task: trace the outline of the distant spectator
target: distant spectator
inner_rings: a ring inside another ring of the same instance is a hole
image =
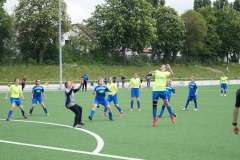
[[[105,86],[106,84],[107,86],[108,78],[108,74],[104,79]]]
[[[88,77],[86,73],[84,73],[84,75],[82,77],[82,92],[84,89],[84,87],[86,92],[87,88]]]
[[[116,83],[116,76],[114,76],[113,79],[113,83]]]
[[[120,78],[117,78],[117,88],[119,88]]]
[[[121,78],[122,84],[122,88],[125,88],[125,79],[126,79],[123,74]]]
[[[27,80],[25,75],[22,79],[22,92],[25,87],[25,84]]]
[[[150,82],[151,76],[147,75],[146,76],[145,78],[147,82],[147,87],[150,87]]]

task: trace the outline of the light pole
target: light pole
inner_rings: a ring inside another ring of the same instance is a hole
[[[59,4],[59,66],[60,70],[59,68],[60,78],[60,88],[59,88],[61,91],[62,87],[62,53],[61,38],[61,4],[60,0],[58,0]]]

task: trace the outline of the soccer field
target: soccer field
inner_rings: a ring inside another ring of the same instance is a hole
[[[64,105],[64,91],[46,92],[49,101],[44,101],[50,115],[49,117],[45,116],[44,112],[39,104],[34,108],[33,115],[25,120],[22,116],[19,108],[16,106],[10,121],[5,121],[10,107],[9,99],[4,101],[5,92],[0,94],[1,101],[0,102],[0,160],[11,159],[23,160],[30,159],[48,159],[52,160],[81,159],[95,160],[102,159],[143,159],[154,160],[159,159],[170,160],[174,159],[183,160],[212,160],[240,159],[240,154],[239,149],[240,143],[240,135],[235,135],[232,130],[232,114],[235,102],[235,94],[240,85],[229,85],[226,97],[220,97],[220,86],[199,86],[198,97],[198,101],[199,111],[194,111],[194,103],[190,102],[187,112],[181,110],[185,105],[188,94],[188,87],[175,87],[176,91],[176,96],[172,96],[171,101],[172,110],[177,114],[176,123],[173,124],[166,109],[163,117],[158,120],[155,127],[152,126],[152,111],[151,88],[143,88],[140,98],[142,111],[137,111],[136,100],[134,103],[134,111],[130,113],[130,93],[125,89],[120,88],[118,93],[119,103],[123,110],[125,115],[120,117],[117,109],[112,105],[114,121],[109,121],[107,117],[101,117],[103,110],[102,105],[97,110],[91,122],[88,118],[94,99],[91,91],[84,92],[80,91],[75,94],[76,103],[83,107],[83,122],[87,124],[80,129],[72,129],[74,115],[71,111],[66,109]],[[31,106],[31,97],[30,93],[23,93],[27,101],[22,101],[27,115]],[[158,104],[158,113],[161,111],[162,99]]]

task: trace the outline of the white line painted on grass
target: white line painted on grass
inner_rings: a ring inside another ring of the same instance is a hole
[[[0,141],[2,143],[13,144],[15,145],[28,146],[32,147],[41,148],[53,150],[62,151],[76,153],[91,155],[106,157],[119,159],[128,160],[142,160],[140,159],[133,158],[127,157],[117,156],[113,155],[103,154],[90,152],[82,151],[67,149],[55,147],[46,146],[31,144],[16,142],[1,140]]]
[[[104,142],[102,138],[98,135],[90,131],[80,128],[75,128],[78,130],[82,131],[91,135],[97,140],[98,146],[96,148],[92,153],[99,153],[102,149],[104,145]],[[70,128],[74,128],[72,126],[62,125],[64,124],[59,124],[44,122],[34,121],[18,120],[9,120],[12,121],[21,122],[32,123],[45,124],[59,126]],[[0,119],[1,120],[5,120],[6,122],[6,119]]]
[[[94,133],[87,130],[81,128],[77,128],[77,129],[92,135],[93,136],[97,139],[98,143],[98,145],[96,149],[92,152],[88,152],[84,151],[74,150],[62,148],[46,146],[40,145],[30,144],[18,142],[8,141],[4,140],[0,140],[0,143],[12,144],[16,145],[27,146],[38,148],[40,148],[54,150],[68,152],[84,154],[96,156],[98,156],[112,158],[126,160],[144,160],[142,159],[133,158],[127,157],[118,156],[114,155],[104,154],[99,153],[102,149],[104,145],[104,143],[101,137]],[[71,128],[73,127],[65,125],[59,124],[51,123],[35,121],[17,120],[10,120],[12,121],[23,122],[34,123],[45,124],[59,126]],[[0,119],[1,120],[6,120],[4,119]]]

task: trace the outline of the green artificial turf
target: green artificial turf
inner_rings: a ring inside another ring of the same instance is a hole
[[[103,110],[102,106],[97,109],[92,121],[87,118],[90,112],[94,98],[92,91],[82,92],[81,91],[75,94],[76,103],[83,107],[83,121],[87,124],[81,128],[97,133],[104,141],[104,146],[100,153],[103,154],[134,158],[154,160],[158,159],[175,160],[217,160],[236,160],[240,158],[239,145],[240,135],[235,135],[232,130],[232,114],[235,102],[235,93],[240,85],[229,85],[226,97],[220,96],[220,90],[219,86],[199,86],[198,97],[199,111],[194,111],[194,103],[190,102],[187,112],[181,110],[185,105],[188,94],[188,87],[175,87],[176,91],[176,96],[172,96],[171,101],[171,105],[175,113],[177,114],[176,123],[172,123],[166,109],[162,118],[158,120],[155,127],[152,126],[152,111],[151,88],[144,88],[140,96],[142,112],[137,111],[136,100],[134,104],[134,111],[130,112],[130,93],[125,89],[119,88],[119,104],[122,108],[125,115],[120,117],[117,109],[112,105],[114,121],[109,121],[107,117],[101,117]],[[18,107],[16,107],[10,121],[0,120],[0,140],[10,141],[69,149],[91,152],[97,147],[97,142],[94,137],[84,132],[71,128],[41,124],[20,122],[12,120],[24,120]],[[0,143],[0,159],[33,159],[37,160],[48,159],[60,160],[73,159],[114,159],[100,156],[51,150],[42,148],[37,148],[12,144]],[[49,101],[44,101],[50,113],[49,117],[45,116],[44,112],[39,104],[35,108],[32,115],[25,121],[36,121],[60,124],[71,126],[73,125],[74,114],[64,106],[64,95],[63,91],[54,92],[46,92]],[[10,108],[9,98],[7,101],[0,100],[0,119],[5,119]],[[26,112],[28,113],[31,105],[30,93],[24,93],[26,99],[23,103]],[[159,101],[158,106],[159,113],[163,101]],[[4,98],[5,94],[1,93],[0,99]]]

